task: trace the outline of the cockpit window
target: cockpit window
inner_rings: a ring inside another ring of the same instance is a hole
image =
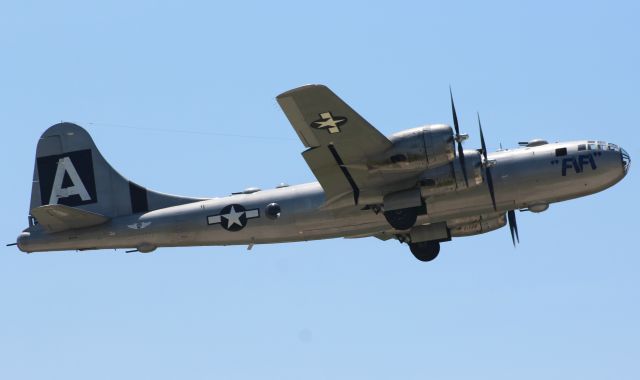
[[[588,150],[597,150],[597,145],[594,143],[589,143],[588,146]]]
[[[586,145],[584,144],[579,144],[578,147],[578,151],[581,151],[586,150]]]
[[[566,156],[567,154],[567,148],[559,148],[555,150],[555,154],[557,157],[560,156]]]

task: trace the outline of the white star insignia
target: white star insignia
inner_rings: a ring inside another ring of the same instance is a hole
[[[207,224],[210,225],[221,224],[223,228],[229,231],[239,231],[245,227],[249,219],[258,218],[260,217],[260,212],[258,208],[246,210],[241,204],[233,204],[222,208],[221,212],[217,214],[207,216]],[[226,223],[222,222],[226,221]]]
[[[240,219],[245,213],[245,211],[240,212],[236,212],[234,207],[232,205],[231,209],[228,214],[224,215],[221,216],[227,219],[227,228],[229,228],[233,225],[236,225],[243,226],[243,225],[240,220]]]

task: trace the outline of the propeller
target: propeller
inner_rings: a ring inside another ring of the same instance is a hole
[[[451,89],[450,86],[450,96],[452,112],[455,132],[456,133],[455,138],[458,144],[457,145],[458,156],[462,170],[463,175],[467,189],[469,187],[468,180],[465,163],[465,159],[463,151],[462,143],[463,139],[460,133],[458,121]]]
[[[519,238],[517,225],[515,213],[515,210],[509,210],[507,214],[507,218],[511,235],[513,244],[515,248],[516,243],[516,239],[519,244]]]
[[[492,179],[490,164],[489,166],[487,155],[487,151],[480,120],[479,113],[477,115],[480,134],[481,144],[481,150],[483,157],[483,166],[485,170],[485,176],[489,190],[494,210],[497,211],[494,188],[493,183],[493,177]]]
[[[493,180],[491,172],[491,166],[488,161],[487,155],[487,151],[480,120],[479,113],[478,114],[478,123],[480,132],[481,146],[481,150],[483,158],[483,166],[485,170],[485,176],[491,197],[492,202],[494,210],[497,211],[494,188],[493,184]],[[516,246],[516,240],[519,244],[519,238],[517,225],[515,211],[510,209],[507,213],[507,219],[512,239],[513,245]]]

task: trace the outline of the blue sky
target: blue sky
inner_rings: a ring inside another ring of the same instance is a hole
[[[251,186],[270,188],[281,182],[298,183],[315,180],[299,153],[304,149],[273,98],[281,92],[306,83],[325,83],[385,134],[431,122],[451,122],[447,86],[452,85],[463,130],[471,134],[467,148],[480,146],[474,112],[480,111],[489,149],[539,137],[554,141],[591,137],[621,144],[635,158],[640,157],[637,121],[640,55],[637,2],[353,2],[325,1],[314,4],[299,2],[41,2],[26,1],[0,4],[0,108],[5,136],[2,140],[4,218],[0,221],[3,240],[9,244],[26,225],[35,146],[43,130],[61,120],[78,122],[89,130],[102,153],[122,174],[147,187],[166,192],[197,196],[219,196]],[[178,379],[394,379],[541,379],[636,379],[640,377],[640,260],[637,247],[638,184],[633,166],[625,181],[602,193],[549,207],[543,214],[517,213],[522,244],[514,250],[507,229],[446,244],[435,263],[418,263],[403,245],[371,239],[326,241],[253,247],[217,247],[162,249],[148,255],[109,251],[25,255],[9,246],[0,253],[0,379]]]

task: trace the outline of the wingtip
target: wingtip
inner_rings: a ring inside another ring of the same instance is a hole
[[[323,89],[327,89],[329,88],[325,85],[321,84],[306,84],[286,91],[276,96],[276,99],[278,99],[302,92],[314,89],[325,88]]]

